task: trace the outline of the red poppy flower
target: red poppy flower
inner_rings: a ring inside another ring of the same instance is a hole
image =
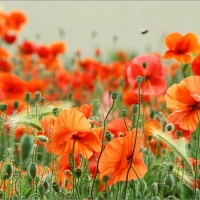
[[[112,140],[108,143],[103,152],[99,163],[99,170],[102,176],[108,175],[112,176],[111,177],[107,183],[108,185],[112,185],[117,182],[126,180],[127,171],[128,171],[130,165],[129,162],[131,158],[134,143],[135,139],[135,130],[131,132],[130,132],[124,137],[119,137]],[[132,163],[131,163],[133,167],[137,173],[140,178],[142,178],[145,174],[147,172],[147,168],[145,164],[142,159],[143,157],[142,153],[140,153],[141,143],[141,139],[138,137],[136,142],[136,146]],[[129,170],[128,181],[132,180],[133,179],[139,179],[132,168]]]
[[[3,39],[6,43],[11,44],[15,42],[17,38],[17,37],[16,33],[8,32],[3,35]]]
[[[200,55],[198,55],[193,61],[191,64],[191,68],[194,74],[200,76]]]
[[[101,148],[101,142],[98,136],[98,132],[101,131],[101,127],[100,129],[92,129],[90,123],[84,115],[84,114],[74,109],[64,109],[59,115],[56,122],[55,127],[55,131],[52,138],[50,145],[50,149],[55,153],[61,155],[67,153],[69,154],[73,152],[73,146],[74,148],[74,152],[79,153],[85,158],[89,158],[92,156],[93,152],[99,152]]]
[[[21,52],[24,54],[30,55],[34,53],[35,52],[35,48],[36,48],[34,43],[29,41],[24,41],[19,47]]]
[[[35,50],[39,57],[43,58],[47,58],[49,55],[49,51],[48,47],[47,47],[44,45],[39,45],[41,46],[37,46],[36,49],[37,50]]]
[[[200,92],[198,87],[200,84],[200,77],[198,76],[190,76],[190,77],[183,79],[179,84],[175,84],[170,87],[167,91],[167,93],[165,97],[166,98],[167,108],[168,108],[172,109],[173,113],[168,116],[168,121],[171,123],[175,124],[180,123],[181,128],[188,130],[192,130],[196,129],[198,122],[197,111],[200,116]]]
[[[173,58],[180,62],[186,63],[190,63],[192,60],[192,59],[191,55],[188,54],[193,53],[199,53],[200,51],[200,46],[198,43],[198,38],[193,33],[189,33],[185,35],[184,36],[177,32],[173,32],[175,33],[171,33],[165,37],[165,43],[169,50],[167,51],[163,57],[163,58],[168,59]]]
[[[161,61],[157,56],[149,54],[143,54],[145,55],[141,55],[134,58],[131,64],[128,68],[127,71],[127,75],[129,83],[133,88],[133,92],[136,93],[138,92],[138,85],[136,81],[137,76],[139,76],[143,77],[143,80],[141,86],[141,94],[148,95],[153,95],[151,94],[157,95],[163,93],[166,89],[166,84],[165,77],[166,71],[164,67],[162,65]]]

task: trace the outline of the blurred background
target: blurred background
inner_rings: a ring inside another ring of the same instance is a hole
[[[150,51],[164,53],[165,49],[164,38],[168,33],[176,31],[185,34],[188,32],[194,32],[199,38],[200,34],[200,25],[199,21],[200,11],[200,1],[0,1],[0,9],[6,12],[14,10],[22,10],[27,16],[28,22],[23,28],[18,40],[29,39],[44,44],[61,39],[66,41],[68,48],[68,54],[73,54],[77,48],[81,49],[84,54],[90,55],[93,47],[100,47],[103,55],[112,48],[114,44],[117,48],[134,51],[138,53],[145,53]],[[144,30],[148,30],[148,34],[140,34]]]

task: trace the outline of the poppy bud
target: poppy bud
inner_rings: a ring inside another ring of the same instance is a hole
[[[152,135],[148,135],[148,141],[150,142],[153,136]]]
[[[59,188],[60,190],[58,183],[57,182],[53,182],[52,187],[56,193],[59,193]]]
[[[45,100],[45,98],[43,97],[40,98],[40,103],[43,104]]]
[[[112,136],[110,132],[111,131],[106,131],[106,135],[105,136],[108,142],[112,140]]]
[[[126,117],[127,111],[125,110],[123,110],[121,111],[122,117]]]
[[[166,200],[175,200],[177,199],[173,196],[168,196]]]
[[[48,142],[49,141],[47,137],[43,135],[39,135],[38,137],[37,135],[37,139],[41,142]]]
[[[26,102],[29,102],[31,94],[30,92],[26,92],[25,94],[25,98]]]
[[[23,135],[21,139],[20,145],[21,149],[20,147],[21,151],[21,160],[24,162],[29,156],[30,155],[33,144],[33,138],[29,135]]]
[[[139,182],[139,186],[140,192],[145,192],[147,189],[147,182],[146,184],[145,180],[141,179],[141,182]]]
[[[29,172],[30,176],[32,179],[32,180],[36,177],[37,171],[37,167],[35,163],[33,161],[31,164],[30,162],[29,168]]]
[[[59,108],[54,108],[52,111],[53,115],[56,117],[58,117],[59,113]]]
[[[81,168],[77,168],[75,172],[77,177],[79,178],[80,176],[81,178],[82,172]]]
[[[182,132],[183,131],[179,130],[177,132],[177,137],[180,138],[182,134]]]
[[[18,109],[19,105],[19,101],[14,101],[13,105],[14,109]]]
[[[166,131],[169,131],[170,132],[174,130],[174,125],[170,123],[166,125]]]
[[[39,184],[41,185],[38,185],[38,190],[41,198],[44,196],[45,192],[46,192],[43,184]]]
[[[112,91],[111,96],[112,94],[112,98],[114,101],[117,97],[118,93],[116,91]]]
[[[147,65],[146,62],[143,62],[142,65],[144,69],[145,69]]]
[[[48,184],[46,180],[45,180],[42,185],[43,185],[46,191],[48,190]]]
[[[0,106],[0,110],[3,112],[5,112],[8,106],[7,104],[1,104]]]
[[[103,181],[106,182],[109,180],[109,177],[105,175],[103,178]]]
[[[36,101],[40,101],[39,100],[41,96],[41,93],[38,91],[37,90],[34,94]]]
[[[172,171],[174,166],[170,164],[169,166],[168,164],[170,172]]]
[[[132,104],[132,112],[133,114],[137,113],[138,109],[138,104]]]
[[[9,163],[8,163],[4,165],[6,174],[6,179],[9,179],[11,176],[13,172],[13,166]]]
[[[153,183],[151,186],[152,193],[155,195],[158,193],[158,184],[157,183]]]
[[[137,76],[136,79],[137,83],[140,84],[142,83],[143,79],[141,76]]]
[[[174,187],[175,183],[174,178],[172,174],[168,174],[165,176],[164,183],[164,184],[168,186],[169,187],[169,191],[172,191]]]

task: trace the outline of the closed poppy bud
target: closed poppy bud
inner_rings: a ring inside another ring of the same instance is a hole
[[[36,91],[34,95],[37,102],[38,100],[39,102],[40,96],[41,98],[41,93],[38,91]]]
[[[9,179],[11,176],[13,172],[13,168],[11,164],[9,163],[5,165],[5,167],[6,171],[5,169],[6,175],[6,179]]]
[[[18,109],[19,105],[19,101],[14,101],[13,105],[14,109]]]
[[[46,180],[43,182],[43,185],[46,191],[48,190],[48,184]]]
[[[81,168],[77,168],[75,172],[77,177],[79,178],[80,176],[81,178],[82,172]]]
[[[24,135],[21,139],[20,145],[21,149],[20,147],[21,151],[21,159],[23,163],[29,156],[30,155],[33,144],[33,138],[29,135]]]
[[[0,110],[3,112],[5,112],[8,106],[7,104],[1,104],[0,106]]]
[[[121,111],[122,117],[126,117],[127,111],[125,110],[123,110]]]
[[[37,167],[35,163],[33,161],[31,164],[30,162],[29,169],[29,173],[31,178],[34,179],[36,177],[37,171]]]
[[[26,102],[29,102],[31,94],[30,92],[26,92],[25,94],[25,98]]]
[[[169,191],[172,191],[174,187],[175,183],[174,178],[172,174],[168,174],[165,176],[164,183],[164,184],[168,186],[169,187]]]
[[[136,79],[137,83],[140,84],[142,83],[143,79],[141,76],[137,76]]]
[[[41,184],[38,186],[38,190],[41,198],[44,196],[45,192],[46,192],[43,184]]]
[[[145,69],[147,65],[146,62],[143,62],[142,65],[144,69]]]
[[[109,132],[111,131],[107,131],[106,134],[106,136],[105,136],[108,142],[111,141],[112,137],[111,133]]]
[[[111,96],[112,94],[112,98],[114,101],[117,97],[118,93],[116,91],[112,91]]]
[[[166,125],[166,131],[169,131],[170,132],[174,130],[174,125],[170,123]]]
[[[39,135],[38,137],[37,135],[37,139],[41,142],[48,142],[49,141],[47,137],[43,135]]]
[[[40,103],[43,104],[45,100],[45,98],[43,97],[40,98]]]
[[[170,173],[172,171],[174,166],[173,165],[169,165],[169,167]]]
[[[59,113],[59,108],[54,108],[52,111],[53,115],[56,117],[58,117]]]
[[[52,187],[56,193],[59,193],[59,188],[60,190],[58,183],[57,182],[53,182]]]
[[[141,183],[140,181],[139,186],[140,192],[145,192],[147,189],[147,185],[145,181],[146,180],[141,179]]]
[[[133,104],[132,107],[132,112],[133,114],[137,113],[138,109],[138,104]]]
[[[158,184],[157,183],[153,183],[151,186],[151,188],[153,195],[156,195],[158,192]]]

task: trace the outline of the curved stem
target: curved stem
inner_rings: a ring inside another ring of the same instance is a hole
[[[94,177],[94,178],[91,189],[91,197],[93,200],[93,196],[92,192],[94,187],[94,185],[98,171],[99,162],[103,151],[104,142],[104,138],[106,130],[106,122],[109,115],[111,111],[114,107],[115,103],[115,100],[113,100],[112,106],[110,108],[104,120],[103,132],[102,139],[101,149],[99,157],[98,156],[96,171]]]
[[[138,84],[138,115],[136,127],[135,139],[132,153],[130,163],[134,162],[133,161],[135,151],[136,147],[136,143],[138,134],[139,121],[140,117],[140,101],[141,103],[140,94],[140,86],[142,85]],[[124,192],[124,200],[126,196],[126,191],[128,183],[128,178],[129,172],[131,168],[131,165],[130,165],[127,172],[126,176],[126,180]],[[143,197],[143,192],[142,195]]]
[[[167,164],[163,163],[160,167],[161,169],[162,166],[166,166],[168,171],[168,174],[170,174],[169,166]]]
[[[124,118],[124,123],[127,131],[129,131],[126,121],[126,118],[124,116],[123,120]]]

